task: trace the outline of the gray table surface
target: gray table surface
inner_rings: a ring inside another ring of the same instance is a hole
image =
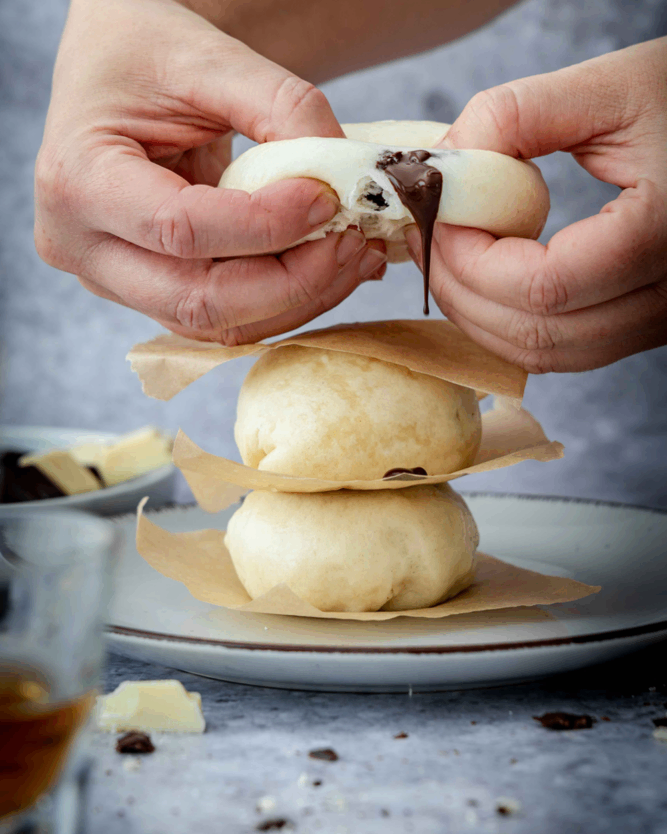
[[[106,690],[127,679],[179,678],[188,689],[201,692],[208,728],[203,736],[154,734],[155,753],[138,758],[115,753],[115,735],[95,733],[92,744],[95,758],[89,812],[89,832],[105,834],[242,834],[259,830],[291,830],[304,834],[336,834],[496,832],[503,834],[603,834],[665,834],[667,830],[667,744],[654,739],[652,719],[667,713],[666,647],[664,643],[616,662],[539,682],[485,690],[416,694],[337,694],[275,690],[214,681],[111,655],[107,664]],[[560,732],[543,729],[532,717],[554,709],[589,714],[599,719],[592,729]],[[335,763],[309,758],[310,749],[332,747],[340,757]],[[512,813],[498,813],[499,803]],[[275,828],[260,827],[273,819]]]

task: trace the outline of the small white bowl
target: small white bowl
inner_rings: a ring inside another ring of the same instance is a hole
[[[111,515],[133,512],[144,495],[151,497],[151,505],[156,507],[173,500],[176,473],[176,469],[172,464],[168,464],[131,480],[96,491],[70,496],[7,504],[0,504],[0,517],[8,513],[29,512],[62,509],[77,509],[103,515]],[[112,433],[59,428],[0,426],[0,452],[13,450],[31,452],[45,451],[52,448],[64,448],[85,442],[112,442],[120,436]]]

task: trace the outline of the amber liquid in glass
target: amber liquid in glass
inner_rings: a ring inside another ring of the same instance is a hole
[[[4,668],[0,666],[0,818],[27,809],[42,795],[55,785],[63,768],[69,751],[78,731],[85,723],[94,701],[94,692],[73,700],[56,702],[50,702],[48,681],[32,671]]]

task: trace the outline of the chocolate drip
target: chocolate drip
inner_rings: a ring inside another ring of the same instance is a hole
[[[427,476],[427,473],[425,469],[421,467],[416,467],[412,469],[402,468],[392,468],[383,475],[383,479],[389,478],[397,475],[404,474],[410,474]]]
[[[442,172],[425,163],[431,157],[431,153],[425,149],[406,152],[392,152],[388,151],[381,155],[376,166],[385,172],[392,183],[402,203],[411,213],[421,233],[423,257],[424,304],[423,314],[429,315],[429,304],[428,300],[432,239],[434,226],[437,216],[443,184]]]

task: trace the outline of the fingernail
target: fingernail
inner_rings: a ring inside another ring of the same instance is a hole
[[[362,258],[359,267],[359,274],[361,278],[365,278],[377,270],[386,262],[387,258],[386,254],[374,248],[368,248],[368,249]]]
[[[362,282],[367,282],[382,281],[383,278],[386,271],[386,265],[382,264],[377,270],[366,277],[362,278]]]
[[[336,252],[337,261],[338,265],[342,267],[351,261],[361,250],[366,245],[366,240],[363,234],[359,231],[355,229],[348,229],[343,234],[339,241]]]
[[[340,206],[336,197],[332,193],[322,192],[311,206],[308,215],[308,222],[313,227],[318,226],[332,219],[338,213]]]
[[[405,233],[405,239],[411,257],[419,264],[421,263],[421,236],[416,226],[410,226]]]

